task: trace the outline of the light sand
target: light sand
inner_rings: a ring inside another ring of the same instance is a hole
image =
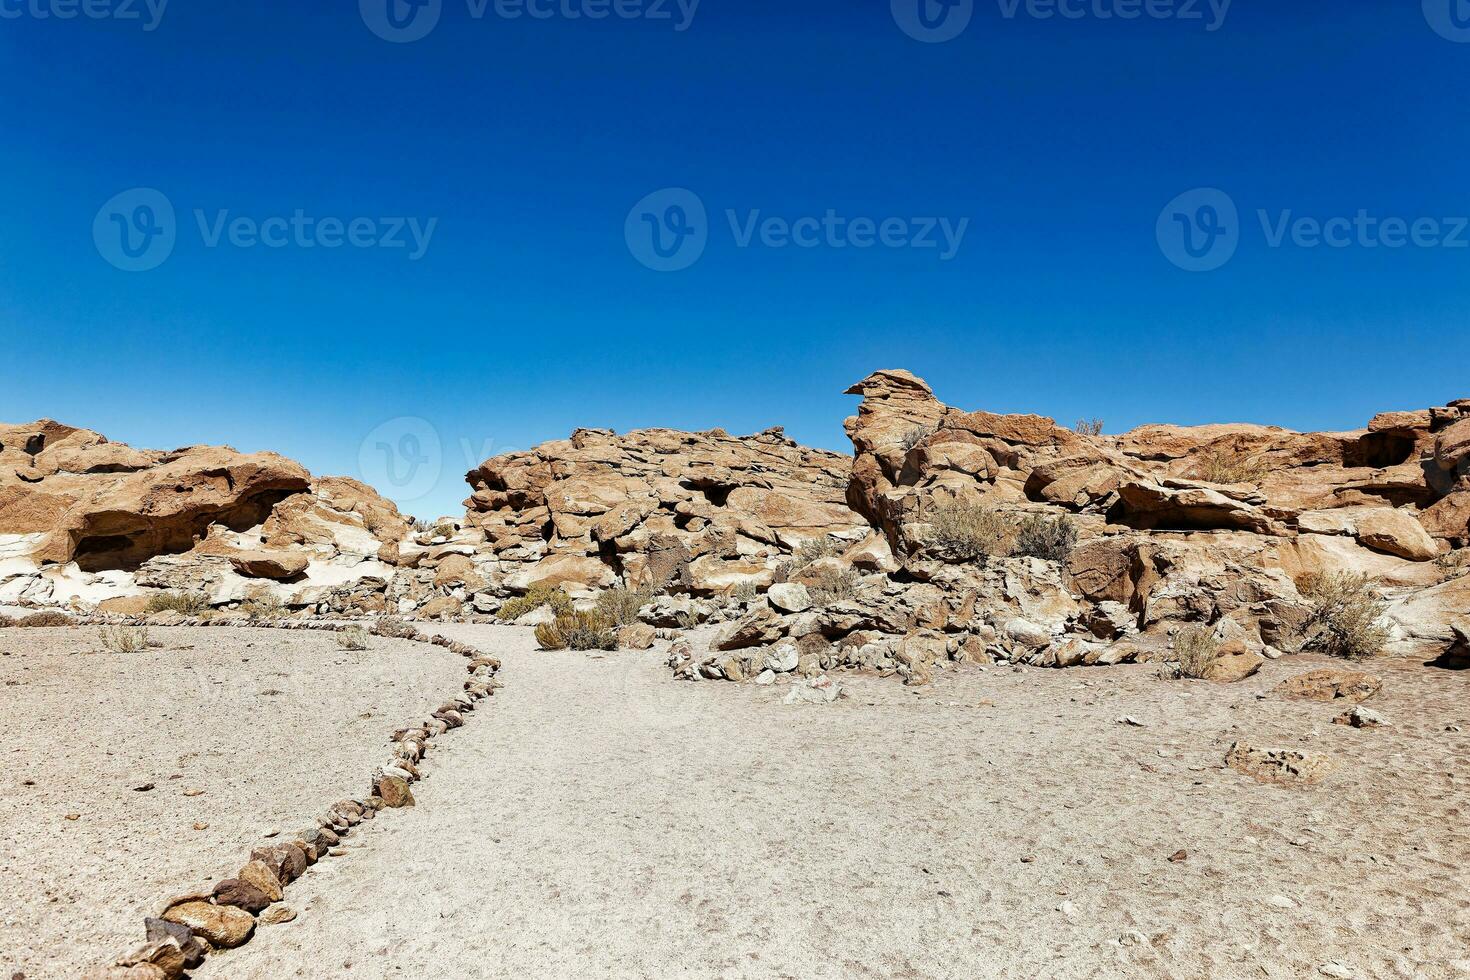
[[[169,896],[231,876],[272,828],[285,835],[314,824],[315,815],[343,796],[368,792],[371,770],[386,759],[390,731],[438,705],[464,682],[463,659],[428,645],[373,637],[368,652],[341,651],[334,634],[232,629],[150,629],[164,647],[133,654],[104,652],[95,628],[0,630],[0,713],[5,737],[0,759],[0,849],[5,895],[0,901],[0,977],[22,972],[27,978],[70,977],[143,940],[143,917]]]
[[[1316,658],[1290,658],[1235,686],[1159,681],[1149,667],[951,673],[916,691],[882,679],[843,677],[854,697],[829,706],[783,706],[784,688],[672,681],[660,653],[532,653],[528,630],[449,626],[442,631],[503,657],[505,687],[435,760],[414,810],[387,816],[287,892],[301,917],[209,962],[202,978],[358,977],[1317,977],[1319,967],[1339,960],[1357,977],[1453,977],[1470,971],[1470,774],[1465,763],[1470,727],[1470,676],[1400,663],[1375,664],[1387,687],[1371,704],[1398,727],[1367,732],[1329,724],[1342,706],[1257,699],[1283,677],[1326,663]],[[1237,738],[1331,753],[1340,767],[1319,787],[1265,787],[1220,766],[1228,744]]]

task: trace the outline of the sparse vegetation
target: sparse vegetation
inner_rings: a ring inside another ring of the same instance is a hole
[[[70,627],[75,625],[74,621],[68,616],[56,611],[44,611],[32,615],[12,620],[11,625],[18,627],[42,628],[63,627]]]
[[[1198,465],[1196,470],[1198,478],[1206,482],[1221,484],[1259,484],[1270,472],[1269,464],[1263,458],[1225,450],[1217,450],[1205,455]]]
[[[652,590],[632,589],[622,586],[617,586],[600,592],[596,599],[596,609],[614,626],[624,626],[638,622],[638,610],[653,598]]]
[[[145,606],[145,613],[150,614],[162,612],[177,612],[186,616],[197,616],[209,609],[208,599],[201,593],[173,591],[165,591],[150,596]]]
[[[381,617],[373,625],[372,632],[376,635],[383,637],[402,639],[414,639],[418,634],[416,628],[399,617]]]
[[[543,606],[549,606],[554,614],[559,616],[568,613],[572,610],[572,600],[561,588],[542,585],[533,585],[524,596],[511,599],[504,603],[497,614],[499,619],[506,621],[513,621]]]
[[[286,612],[286,605],[267,587],[261,587],[250,592],[239,608],[252,619],[275,619],[283,617]]]
[[[368,649],[368,634],[362,627],[352,626],[337,635],[337,645],[342,649],[352,651],[363,651]]]
[[[854,569],[823,569],[807,587],[812,600],[820,606],[855,598],[861,581],[861,576]]]
[[[1307,646],[1330,655],[1351,659],[1365,659],[1378,655],[1391,633],[1381,622],[1387,608],[1368,577],[1348,574],[1312,575],[1302,584],[1301,593],[1311,601],[1312,613],[1306,624]]]
[[[453,538],[458,530],[451,524],[446,523],[434,527],[432,533],[432,537],[442,537],[448,539]]]
[[[916,425],[905,432],[900,441],[901,450],[906,454],[937,430],[921,425]]]
[[[431,530],[432,525],[427,520],[419,518],[413,518],[410,522],[412,528],[416,533],[423,534]]]
[[[834,537],[806,538],[795,550],[788,567],[788,573],[795,573],[819,560],[840,555],[846,549],[846,543]]]
[[[1074,426],[1074,432],[1079,435],[1091,437],[1096,437],[1102,434],[1104,426],[1103,420],[1099,419],[1095,419],[1089,420],[1079,419]]]
[[[929,522],[934,531],[935,543],[962,560],[972,561],[1009,555],[1012,551],[1014,530],[1004,516],[992,509],[974,504],[952,503],[934,507],[929,516]]]
[[[1212,630],[1203,626],[1191,626],[1181,630],[1173,639],[1173,658],[1160,665],[1160,676],[1172,679],[1206,679],[1209,675],[1210,669],[1219,659],[1219,643]]]
[[[115,653],[133,653],[147,649],[149,645],[149,635],[147,629],[142,627],[104,625],[99,630],[99,636],[105,649]]]
[[[753,580],[746,579],[735,585],[730,592],[731,597],[738,601],[745,603],[755,602],[761,595],[758,587]]]
[[[1013,554],[1021,556],[1034,557],[1050,561],[1065,562],[1077,543],[1077,531],[1075,523],[1068,516],[1049,517],[1045,515],[1033,514],[1025,517],[1021,522],[1016,534]]]
[[[557,616],[553,623],[537,626],[535,634],[538,644],[544,650],[554,650],[569,649],[578,651],[601,650],[616,650],[618,645],[616,630],[613,624],[602,614],[596,611],[570,611]]]

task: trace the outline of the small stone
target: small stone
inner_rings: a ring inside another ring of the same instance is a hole
[[[261,914],[258,921],[264,925],[272,925],[283,924],[294,920],[297,916],[297,912],[289,906],[283,905],[274,905]]]
[[[1071,901],[1064,901],[1055,908],[1059,912],[1069,919],[1073,918],[1076,913],[1076,907]]]
[[[155,788],[155,784],[151,782],[140,784],[132,787],[135,792],[147,792],[152,790]]]
[[[1298,907],[1298,903],[1287,897],[1279,895],[1270,896],[1265,903],[1277,909],[1290,910]]]
[[[388,807],[395,808],[411,807],[415,805],[415,801],[408,783],[404,779],[394,776],[385,776],[378,781],[376,789],[378,795]]]
[[[68,821],[78,821],[80,818],[80,814],[74,813],[69,813],[64,816],[64,819]]]
[[[1184,849],[1180,849],[1169,856],[1168,860],[1172,863],[1178,863],[1187,860],[1189,856],[1187,850]]]
[[[1318,969],[1318,973],[1325,977],[1334,978],[1334,980],[1351,980],[1353,973],[1346,965],[1336,961],[1321,965]]]
[[[271,902],[280,901],[283,896],[282,887],[278,871],[265,861],[253,859],[240,869],[237,878],[261,892]]]
[[[277,837],[280,833],[279,828],[273,828],[266,831],[263,836],[267,839]]]
[[[772,670],[766,669],[756,678],[754,683],[758,685],[765,686],[773,684],[775,680],[775,674]]]
[[[203,900],[190,900],[171,906],[162,916],[165,920],[186,926],[215,946],[228,949],[238,947],[248,940],[254,929],[255,921],[251,914],[236,907],[215,905]]]
[[[177,941],[183,954],[185,969],[195,969],[203,963],[207,953],[206,947],[187,926],[154,917],[147,917],[144,922],[146,937],[149,941],[171,938]]]
[[[1359,705],[1332,720],[1334,724],[1351,726],[1355,728],[1368,729],[1388,726],[1389,724],[1385,718],[1376,712]]]
[[[1147,944],[1147,937],[1137,930],[1128,930],[1118,937],[1118,944],[1125,947],[1140,946]]]
[[[1117,723],[1133,727],[1145,727],[1144,723],[1140,721],[1132,716],[1122,716],[1116,719]]]
[[[1035,857],[1031,855],[1025,855],[1020,858],[1020,863],[1027,864],[1034,863]]]
[[[184,790],[182,795],[190,798],[199,796],[204,794],[204,790],[193,788]]]
[[[274,901],[258,888],[239,879],[225,879],[215,886],[213,896],[217,904],[237,907],[254,914],[259,913],[267,908]]]
[[[209,825],[208,823],[201,822],[197,822],[192,825],[192,829],[196,831],[203,831],[208,829]]]

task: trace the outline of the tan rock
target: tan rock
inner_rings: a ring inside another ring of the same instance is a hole
[[[619,645],[621,649],[634,650],[647,650],[652,647],[656,638],[656,632],[653,627],[643,624],[635,624],[621,628],[618,632]]]
[[[261,860],[251,860],[237,874],[238,879],[264,894],[269,902],[279,902],[283,896],[282,885],[278,870]]]
[[[297,913],[293,908],[283,905],[274,905],[261,914],[258,918],[260,924],[269,926],[287,923],[293,921],[297,918]]]
[[[1244,742],[1235,742],[1224,757],[1227,766],[1260,782],[1281,785],[1314,784],[1320,782],[1333,768],[1332,759],[1321,753],[1282,749],[1261,749]]]
[[[230,562],[237,572],[246,577],[285,581],[299,577],[307,570],[308,560],[305,555],[282,552],[248,551],[230,555]]]
[[[216,905],[202,900],[190,900],[172,906],[165,911],[162,918],[188,927],[197,935],[207,940],[216,947],[230,949],[240,946],[248,940],[254,929],[255,921],[251,914],[237,907]]]
[[[412,807],[416,804],[408,783],[400,777],[392,776],[385,776],[379,779],[376,788],[377,793],[387,807],[396,808]]]
[[[1356,703],[1364,701],[1378,693],[1382,687],[1382,679],[1360,671],[1331,668],[1323,668],[1287,678],[1277,686],[1277,693],[1290,699],[1326,702],[1341,699]]]

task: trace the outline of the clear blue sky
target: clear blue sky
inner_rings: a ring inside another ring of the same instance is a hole
[[[1470,397],[1470,248],[1271,247],[1256,215],[1436,219],[1470,215],[1469,45],[1436,34],[1419,2],[1238,0],[1218,28],[1179,19],[1034,18],[1005,0],[978,0],[965,32],[944,43],[920,43],[901,30],[888,0],[703,0],[685,31],[665,19],[510,19],[445,0],[436,29],[415,43],[389,43],[370,31],[356,1],[228,3],[172,0],[154,31],[133,20],[37,17],[68,0],[0,0],[0,48],[8,84],[0,106],[0,420],[52,416],[142,446],[211,442],[282,451],[321,473],[359,474],[359,448],[381,422],[401,416],[426,418],[442,439],[442,477],[403,505],[421,516],[458,511],[464,473],[483,449],[525,448],[583,426],[757,429],[781,423],[801,442],[844,450],[845,387],[876,367],[906,367],[927,378],[946,401],[971,408],[1105,418],[1110,432],[1148,421],[1265,421],[1301,428],[1356,428],[1374,412]],[[960,249],[946,262],[932,249],[739,246],[725,212],[787,218],[969,219]],[[391,248],[209,247],[194,212],[207,219],[286,216],[438,219],[422,258]],[[1239,209],[1238,252],[1214,272],[1185,272],[1166,257],[1155,228],[1170,199],[1201,186],[1222,189]],[[635,259],[624,230],[636,201],[665,187],[688,188],[708,210],[706,252],[684,271],[655,272]],[[152,272],[124,272],[104,259],[93,225],[113,195],[138,187],[158,189],[177,212],[174,251]]]

